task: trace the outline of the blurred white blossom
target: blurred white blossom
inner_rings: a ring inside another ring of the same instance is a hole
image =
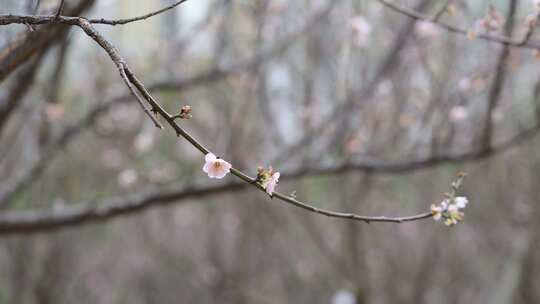
[[[133,185],[137,180],[138,179],[138,175],[136,171],[132,169],[126,169],[121,172],[118,176],[118,183],[121,188],[127,188]]]
[[[441,31],[440,30],[437,25],[436,26],[433,22],[427,21],[418,21],[415,25],[415,33],[419,36],[423,38],[431,38],[439,36]]]
[[[468,200],[466,197],[460,196],[455,198],[454,201],[457,207],[461,209],[466,207],[469,201]]]
[[[368,47],[370,41],[370,37],[372,30],[372,26],[364,17],[360,16],[354,16],[349,21],[349,28],[351,29],[353,36],[353,44],[357,47],[364,48]]]
[[[469,202],[466,197],[460,196],[461,197],[448,198],[444,200],[438,205],[432,204],[430,209],[434,220],[439,221],[442,217],[446,226],[452,226],[463,220],[464,213],[460,210],[465,208]]]
[[[469,202],[467,198],[463,196],[456,196],[456,194],[463,182],[464,177],[466,176],[466,172],[459,172],[456,180],[451,183],[451,189],[450,193],[445,193],[446,198],[438,205],[432,204],[430,208],[432,217],[436,221],[443,219],[446,226],[452,226],[458,223],[463,220],[464,214],[461,210],[467,206]]]
[[[349,291],[351,290],[341,289],[334,293],[332,297],[331,304],[356,304],[356,297],[353,292]]]
[[[461,93],[466,93],[471,90],[472,86],[472,82],[470,78],[468,77],[462,77],[458,82],[458,88]]]
[[[433,219],[436,221],[440,220],[442,216],[443,208],[440,206],[439,206],[432,204],[430,209],[433,216]]]
[[[135,138],[134,143],[134,147],[137,151],[142,153],[147,151],[151,149],[154,145],[155,139],[154,132],[149,130],[144,130],[138,134]]]
[[[505,22],[504,18],[492,4],[488,10],[486,14],[482,19],[476,20],[472,29],[468,32],[468,36],[471,40],[480,34],[488,34],[499,31],[502,27]]]
[[[455,106],[451,108],[449,114],[449,118],[451,122],[456,123],[461,122],[467,118],[468,114],[468,113],[467,109],[463,106],[459,105],[461,106]]]
[[[392,82],[390,80],[386,79],[385,79],[381,81],[380,82],[377,87],[377,94],[384,95],[389,95],[391,94],[394,87]]]

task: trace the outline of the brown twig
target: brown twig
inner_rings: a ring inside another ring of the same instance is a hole
[[[65,3],[65,0],[61,0],[56,13],[55,15],[55,19],[58,20],[60,17],[62,15]]]
[[[50,25],[52,26],[43,27],[36,30],[21,34],[16,39],[0,50],[0,83],[4,81],[9,75],[34,55],[46,48],[53,43],[64,37],[64,33],[69,29],[67,27],[57,26]],[[67,14],[74,15],[80,15],[94,4],[95,0],[83,0],[75,7],[66,11]],[[16,22],[21,24],[25,24],[25,22]],[[0,20],[0,25],[2,24],[3,20]]]
[[[302,27],[285,37],[274,46],[245,59],[240,60],[227,67],[210,69],[185,78],[171,80],[159,81],[149,86],[149,90],[181,90],[186,88],[201,85],[213,81],[217,81],[233,74],[254,68],[261,65],[284,51],[288,48],[313,26],[320,19],[319,17],[329,12],[333,4],[331,3],[328,7],[310,17]],[[88,112],[84,118],[68,127],[47,147],[45,153],[37,160],[31,164],[17,176],[11,178],[10,182],[0,186],[0,206],[5,207],[12,197],[19,192],[42,174],[52,159],[57,153],[77,136],[84,128],[92,123],[100,115],[116,104],[123,102],[127,102],[132,94],[131,90],[127,95],[122,94],[96,105]]]
[[[250,187],[250,183],[242,183],[234,182],[217,186],[202,186],[192,187],[174,186],[164,189],[148,189],[123,197],[117,197],[106,199],[98,203],[96,202],[67,205],[57,209],[38,211],[33,210],[25,211],[13,211],[0,214],[0,234],[36,232],[81,225],[115,218],[122,215],[136,213],[152,207],[160,206],[188,199],[244,190]],[[475,150],[461,154],[432,156],[424,159],[396,162],[364,159],[356,162],[349,162],[329,167],[311,168],[305,168],[283,174],[281,180],[288,180],[317,175],[333,175],[351,172],[366,172],[374,174],[399,174],[433,167],[442,164],[472,162],[496,156],[536,136],[540,128],[540,122],[501,143],[487,150],[479,152]],[[393,218],[388,219],[406,221],[420,219],[425,213],[411,217]],[[349,214],[336,213],[340,216]],[[293,199],[286,195],[285,199]],[[308,206],[309,210],[316,207]],[[366,221],[372,220],[368,216]],[[319,213],[327,215],[321,212],[313,211]],[[382,217],[375,217],[376,220]]]
[[[144,86],[136,77],[127,65],[125,61],[119,54],[112,44],[107,41],[100,33],[96,31],[88,20],[83,18],[65,17],[60,16],[55,22],[59,22],[80,27],[85,33],[104,49],[118,69],[122,78],[131,90],[131,86],[128,83],[133,85],[151,107],[156,114],[162,117],[177,134],[185,139],[202,153],[206,154],[211,151],[176,123],[172,115],[165,111],[150,94]],[[344,213],[331,211],[315,207],[278,192],[274,192],[272,196],[297,207],[327,216],[368,222],[393,222],[398,223],[422,219],[430,217],[431,213],[423,213],[415,216],[407,217],[364,216],[351,213]],[[254,179],[238,169],[232,168],[231,173],[242,180],[264,192],[265,190],[262,186],[256,183]],[[52,20],[46,17],[42,18],[33,16],[24,16],[20,18],[11,18],[12,23],[18,23],[25,22],[43,24],[44,20]],[[0,25],[4,19],[0,16]]]
[[[468,36],[468,30],[457,27],[443,21],[439,20],[434,20],[430,17],[419,13],[416,11],[410,9],[388,1],[389,0],[377,0],[378,2],[396,12],[406,16],[418,20],[429,21],[438,26],[450,32],[464,36]],[[507,37],[489,34],[478,34],[474,37],[483,40],[511,46],[518,47],[540,50],[540,45],[537,43],[533,43],[528,41],[524,44],[522,39],[516,40]]]
[[[522,39],[520,44],[523,45],[527,44],[531,38],[535,31],[538,20],[540,17],[540,10],[537,10],[535,14],[531,19],[527,19],[527,29]]]
[[[441,8],[437,11],[431,20],[433,22],[437,22],[447,10],[449,5],[451,1],[452,0],[445,0],[445,2]]]
[[[152,17],[160,14],[172,9],[189,0],[181,0],[161,9],[141,16],[130,18],[125,19],[109,20],[101,18],[102,19],[91,19],[87,20],[91,23],[98,24],[114,25],[113,26],[117,25],[121,25],[133,22],[145,20]]]
[[[14,23],[25,24],[33,24],[37,25],[42,24],[48,24],[54,22],[62,23],[72,25],[76,25],[81,17],[70,17],[61,15],[63,8],[64,1],[63,0],[55,15],[14,15],[10,14],[6,15],[0,15],[0,25],[5,25]],[[84,19],[89,23],[93,24],[114,25],[122,25],[138,21],[142,21],[165,12],[189,0],[181,0],[171,5],[148,14],[136,17],[124,19],[102,19],[104,18],[96,19]]]
[[[500,100],[507,72],[507,62],[510,55],[510,48],[508,45],[504,45],[501,50],[497,62],[496,69],[494,74],[495,76],[488,95],[487,103],[486,116],[484,122],[480,144],[481,144],[480,149],[489,149],[491,146],[491,141],[493,134],[493,126],[492,117],[493,112]],[[515,21],[514,20],[517,4],[517,0],[510,0],[510,7],[506,17],[507,21],[504,30],[505,35],[511,36]]]

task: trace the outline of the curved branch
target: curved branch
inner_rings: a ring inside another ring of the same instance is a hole
[[[122,65],[128,78],[146,100],[152,107],[154,112],[162,117],[177,134],[182,137],[203,154],[207,154],[211,151],[174,121],[174,117],[165,110],[151,95],[142,83],[136,77],[112,45],[107,41],[85,20],[81,18],[77,25],[80,27],[106,51],[113,62],[118,66]],[[306,210],[332,217],[362,221],[367,223],[372,222],[390,222],[401,223],[407,221],[413,221],[427,218],[433,216],[430,212],[408,217],[365,216],[352,213],[348,213],[336,212],[318,208],[314,206],[297,200],[293,197],[278,192],[274,192],[271,197],[280,199],[280,200]],[[231,173],[245,182],[254,186],[265,193],[265,188],[258,184],[254,178],[235,168],[231,168]]]
[[[4,48],[0,50],[0,83],[6,79],[11,73],[25,62],[32,56],[46,48],[52,43],[62,38],[67,29],[64,27],[59,27],[51,25],[50,27],[41,28],[38,30],[22,34],[14,41],[10,43]],[[89,8],[94,4],[95,0],[83,0],[74,8],[65,12],[70,15],[79,15]],[[12,16],[5,18],[7,16],[3,15],[0,18],[0,25],[14,23],[24,24],[26,22],[10,22]],[[56,16],[51,16],[50,20],[44,23],[51,23]]]
[[[394,11],[398,13],[417,20],[428,21],[450,32],[464,36],[468,36],[468,30],[460,28],[440,20],[440,16],[436,18],[421,14],[413,10],[388,1],[389,0],[377,0],[378,2]],[[540,44],[536,43],[530,42],[528,36],[532,35],[532,29],[531,33],[527,33],[525,37],[522,39],[515,40],[510,38],[496,35],[486,34],[477,34],[476,38],[483,40],[510,46],[517,47],[540,50]]]
[[[493,135],[493,131],[492,113],[499,103],[502,96],[503,87],[506,80],[508,59],[510,55],[510,48],[508,45],[504,45],[501,50],[498,57],[495,72],[494,71],[495,76],[488,93],[486,113],[486,117],[485,117],[480,140],[480,150],[490,146]],[[515,22],[515,15],[517,7],[517,0],[510,0],[510,7],[506,19],[507,21],[504,28],[504,34],[511,37]]]
[[[26,233],[52,230],[108,220],[124,215],[137,213],[152,207],[167,205],[173,203],[178,203],[189,199],[205,197],[226,192],[235,192],[247,189],[250,184],[234,182],[217,186],[208,186],[188,187],[175,186],[164,189],[147,189],[131,195],[112,197],[99,202],[92,202],[70,205],[56,206],[48,210],[13,211],[0,213],[0,234]],[[431,213],[425,213],[406,217],[362,216],[351,213],[334,212],[312,206],[280,193],[274,193],[274,197],[304,209],[331,217],[346,218],[368,222],[392,222],[399,223],[423,219],[431,217]],[[285,175],[283,179],[292,179],[296,174]],[[307,172],[298,173],[307,176]]]
[[[163,118],[167,123],[178,135],[182,137],[203,154],[209,153],[211,151],[174,121],[174,117],[170,114],[155,100],[142,83],[138,80],[125,61],[120,55],[113,45],[109,42],[98,32],[93,27],[85,18],[71,18],[57,17],[55,21],[77,26],[80,28],[104,50],[117,67],[123,79],[133,93],[132,84],[152,108],[152,111]],[[406,221],[412,221],[431,217],[431,213],[424,213],[410,217],[397,217],[393,218],[381,216],[376,217],[357,215],[358,214],[335,212],[318,208],[306,203],[299,201],[292,197],[274,191],[272,198],[277,198],[285,202],[312,212],[334,217],[368,222],[393,222],[400,223]],[[265,188],[258,184],[255,179],[235,168],[231,168],[231,173],[245,182],[254,186],[264,192]],[[19,19],[15,18],[16,23],[26,19],[32,22],[32,18],[25,18]]]
[[[10,181],[0,186],[0,207],[4,206],[20,191],[31,183],[35,178],[39,177],[56,154],[60,151],[75,137],[86,127],[92,124],[97,118],[114,104],[126,99],[118,98],[96,106],[86,114],[84,118],[77,122],[65,128],[63,132],[49,145],[40,157],[21,172],[18,176],[12,177]]]
[[[25,24],[38,24],[63,23],[73,25],[78,22],[78,17],[72,17],[62,16],[61,14],[64,5],[64,1],[62,1],[55,15],[14,15],[10,14],[6,15],[0,15],[0,25],[5,25],[14,23]],[[142,21],[165,12],[189,0],[180,0],[171,5],[161,9],[141,16],[124,19],[106,19],[102,18],[96,19],[87,19],[88,22],[93,24],[116,25],[122,25],[138,21]]]
[[[205,197],[218,194],[241,191],[249,188],[250,184],[234,182],[216,186],[209,186],[185,187],[176,185],[163,189],[147,189],[135,194],[110,198],[99,202],[82,203],[74,205],[68,205],[44,211],[40,210],[15,211],[0,213],[0,234],[26,233],[51,230],[104,221],[125,215],[141,212],[149,208],[176,203],[180,203],[184,200]],[[520,133],[482,153],[471,152],[452,156],[448,155],[428,158],[422,160],[399,162],[370,161],[366,160],[354,163],[348,163],[337,166],[315,169],[303,169],[283,174],[281,180],[289,180],[318,175],[333,175],[357,171],[382,174],[389,173],[404,173],[416,170],[429,168],[445,163],[459,163],[476,161],[496,156],[522,143],[536,135],[540,129],[540,123]],[[367,222],[373,221],[384,222],[400,222],[413,221],[428,218],[432,214],[424,213],[409,217],[400,217],[394,218],[357,216],[350,213],[340,213],[317,208],[298,201],[289,196],[279,194],[279,198],[310,211],[333,217],[350,218]]]
[[[99,19],[91,19],[87,20],[91,23],[98,24],[114,25],[113,26],[117,25],[121,25],[133,22],[144,20],[160,14],[172,9],[189,0],[181,0],[161,9],[141,16],[125,19],[109,20],[101,18]]]
[[[300,37],[312,28],[322,15],[330,12],[331,5],[322,11],[311,16],[304,25],[294,32],[285,37],[273,46],[250,57],[243,59],[224,68],[216,68],[193,75],[189,77],[179,79],[171,80],[158,81],[148,86],[149,90],[181,90],[186,88],[201,85],[213,81],[217,81],[233,74],[253,68],[263,64],[289,48]],[[103,103],[96,105],[86,114],[84,118],[68,127],[49,146],[43,156],[30,165],[17,176],[11,179],[11,181],[0,187],[0,206],[5,206],[11,199],[15,195],[34,180],[40,176],[53,157],[82,131],[85,127],[89,125],[100,115],[105,112],[115,104],[128,101],[131,96],[138,93],[130,89],[129,93],[117,96]],[[137,99],[140,105],[142,100]]]
[[[185,199],[202,197],[225,191],[234,191],[243,188],[244,184],[237,183],[221,186],[194,188],[187,188],[179,190],[144,190],[137,194],[124,197],[115,197],[104,200],[98,203],[87,203],[69,206],[59,207],[44,211],[17,211],[0,213],[0,234],[25,233],[51,230],[59,228],[74,226],[89,223],[102,221],[123,215],[139,212],[148,208],[180,201]]]

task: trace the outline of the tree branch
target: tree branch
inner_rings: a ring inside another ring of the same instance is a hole
[[[467,36],[468,32],[467,30],[454,26],[439,19],[433,18],[429,16],[421,14],[416,11],[385,0],[377,0],[378,2],[396,12],[411,18],[418,20],[428,21],[452,33],[464,36]],[[524,40],[522,39],[516,40],[506,37],[488,34],[477,34],[476,38],[483,40],[510,46],[515,47],[519,47],[540,50],[540,44],[528,41],[529,39]]]
[[[99,45],[103,48],[120,72],[122,78],[134,94],[131,83],[150,105],[153,112],[162,117],[177,134],[185,139],[203,154],[207,154],[211,151],[201,143],[174,121],[173,116],[166,111],[151,95],[130,69],[125,61],[119,54],[113,45],[108,42],[100,33],[95,30],[87,19],[81,18],[69,18],[60,16],[55,22],[59,22],[80,27],[83,31]],[[397,217],[393,218],[381,216],[374,217],[358,215],[357,214],[336,212],[318,208],[297,200],[294,198],[274,191],[272,196],[297,207],[327,216],[368,222],[393,222],[400,223],[406,221],[411,221],[431,217],[431,213],[424,213],[410,217]],[[254,186],[264,192],[264,187],[256,183],[255,179],[235,168],[231,168],[231,173],[245,182]],[[39,17],[23,17],[12,19],[16,22],[24,22],[26,19],[26,23],[43,22]],[[2,19],[0,17],[0,25]]]
[[[504,45],[501,50],[498,58],[495,73],[495,77],[489,91],[487,102],[486,115],[484,122],[480,144],[481,144],[480,149],[490,149],[493,133],[493,127],[492,116],[493,112],[500,100],[507,72],[506,65],[507,67],[507,61],[510,55],[510,48],[508,45]],[[514,18],[517,6],[517,0],[510,0],[510,7],[506,19],[507,21],[504,30],[505,35],[510,37],[515,23]]]
[[[61,15],[62,15],[65,3],[65,0],[61,0],[56,13],[55,18],[56,19],[58,20]]]
[[[37,30],[22,34],[14,41],[10,43],[0,51],[0,83],[4,81],[11,73],[35,54],[39,52],[55,41],[62,38],[66,28],[53,25],[38,29]],[[68,10],[67,13],[71,15],[79,15],[92,6],[95,0],[83,0],[73,9]],[[14,23],[12,22],[5,23],[4,17],[6,16],[0,16],[0,25]],[[15,22],[16,23],[25,24],[25,22]],[[56,16],[50,16],[52,20]],[[50,20],[45,23],[53,23]],[[9,22],[12,18],[7,18]]]
[[[25,24],[48,24],[54,22],[75,25],[80,17],[73,17],[61,16],[64,4],[64,0],[63,0],[60,5],[55,15],[14,15],[10,14],[6,15],[0,15],[0,25],[5,25],[14,23]],[[111,26],[122,25],[138,21],[142,21],[165,12],[189,0],[181,0],[171,5],[156,11],[141,16],[124,19],[106,19],[102,18],[98,19],[86,19],[88,23],[94,24],[113,25]]]
[[[144,20],[160,14],[172,9],[189,0],[180,0],[168,6],[156,11],[141,16],[130,18],[125,19],[109,20],[101,18],[102,19],[91,19],[87,20],[91,23],[98,24],[114,25],[113,26],[117,25],[121,25],[133,22]]]
[[[234,182],[216,186],[204,186],[186,187],[179,185],[158,189],[148,189],[126,196],[121,196],[105,199],[100,202],[92,202],[66,205],[61,207],[45,210],[13,211],[0,213],[0,234],[10,234],[46,231],[103,221],[126,215],[144,211],[148,208],[166,205],[174,203],[180,203],[184,200],[204,197],[219,194],[241,191],[250,187],[254,183],[245,183]],[[389,174],[406,173],[412,171],[429,168],[446,163],[455,163],[472,162],[496,156],[530,139],[537,134],[540,129],[540,122],[533,126],[488,150],[479,153],[474,151],[457,155],[441,155],[418,160],[397,162],[392,162],[366,159],[352,163],[349,162],[331,167],[322,167],[317,169],[305,168],[283,174],[281,180],[291,180],[311,176],[334,175],[352,172],[366,172],[376,174]],[[409,217],[398,217],[394,218],[382,217],[357,216],[353,214],[334,212],[314,207],[298,201],[288,196],[279,193],[280,198],[298,207],[317,213],[333,217],[344,218],[349,218],[366,222],[377,221],[398,223],[418,220],[430,217],[431,214],[424,213]]]
[[[193,86],[201,85],[212,81],[216,81],[236,73],[256,67],[268,61],[291,46],[298,38],[311,29],[316,22],[325,14],[329,13],[334,4],[332,2],[328,7],[310,17],[307,22],[296,31],[287,36],[270,48],[245,59],[243,59],[224,68],[217,68],[201,72],[195,75],[182,79],[159,81],[149,86],[150,90],[181,90]],[[9,182],[0,187],[0,207],[4,206],[18,193],[41,175],[52,158],[82,131],[86,127],[91,124],[102,114],[115,104],[122,102],[126,102],[133,93],[131,84],[130,92],[126,95],[119,95],[100,104],[95,105],[79,122],[73,124],[65,129],[47,148],[45,154],[32,164],[31,164],[17,176],[13,177]]]

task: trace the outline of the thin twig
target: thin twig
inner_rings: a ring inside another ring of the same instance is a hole
[[[181,201],[187,199],[238,191],[248,188],[251,183],[241,183],[234,182],[217,186],[202,186],[186,188],[182,186],[175,186],[165,189],[146,189],[126,197],[117,197],[106,199],[98,203],[94,202],[67,205],[55,210],[33,211],[11,211],[0,214],[0,234],[34,232],[74,226],[110,219],[123,215],[139,212],[149,208]],[[317,175],[334,175],[357,171],[382,174],[389,173],[394,174],[429,168],[441,164],[471,162],[493,157],[519,145],[537,135],[540,128],[540,122],[534,125],[490,149],[479,152],[473,151],[457,155],[441,155],[413,161],[393,162],[363,159],[365,160],[352,163],[346,163],[332,167],[322,167],[317,169],[305,168],[292,172],[285,172],[280,179],[287,180]],[[415,220],[426,214],[421,214],[413,217],[391,218],[403,221]],[[299,205],[295,202],[291,203],[316,213],[327,214],[311,210],[316,207]],[[337,213],[337,214],[352,216],[349,214]],[[99,113],[95,112],[93,118]]]
[[[431,20],[433,22],[437,22],[447,10],[449,5],[451,1],[452,0],[445,0],[445,2],[441,8],[437,11]]]
[[[510,47],[506,45],[502,47],[502,48],[498,57],[496,68],[494,74],[495,76],[490,89],[487,100],[486,116],[484,122],[480,144],[480,149],[489,149],[491,146],[491,142],[493,134],[493,112],[499,103],[507,73],[507,61],[510,55]],[[517,7],[517,0],[511,0],[509,9],[506,18],[507,22],[505,25],[504,32],[506,36],[511,36],[515,22],[514,19]]]
[[[91,19],[87,20],[91,23],[98,24],[114,25],[113,26],[117,25],[121,25],[137,21],[145,20],[151,17],[155,16],[172,9],[189,0],[180,0],[171,5],[161,9],[141,16],[130,18],[125,19],[109,20],[101,18],[102,19]]]
[[[130,91],[137,101],[143,110],[145,114],[149,117],[157,128],[163,129],[162,125],[160,124],[150,111],[145,105],[144,102],[137,92],[134,89],[129,78],[127,76],[129,69],[124,59],[120,57],[116,48],[105,39],[102,35],[98,33],[86,19],[82,18],[78,18],[75,25],[79,26],[84,32],[101,46],[109,55],[111,59],[116,65],[121,77]],[[151,111],[154,111],[154,105],[148,100],[146,101],[153,107]]]
[[[411,18],[418,20],[429,21],[438,26],[450,32],[464,36],[468,36],[468,30],[463,29],[452,25],[440,20],[435,21],[430,17],[419,13],[413,10],[388,1],[389,0],[376,0],[380,3],[396,12]],[[540,45],[529,41],[524,44],[523,43],[522,39],[516,40],[507,37],[495,35],[487,34],[477,34],[475,37],[479,39],[515,47],[520,47],[540,50]]]
[[[11,178],[10,182],[0,186],[0,206],[5,207],[12,197],[21,191],[25,187],[42,174],[52,159],[61,149],[75,138],[85,127],[89,125],[100,115],[116,104],[123,102],[127,102],[134,93],[130,90],[127,95],[123,94],[114,97],[107,101],[97,105],[87,113],[85,117],[78,122],[68,127],[48,146],[44,155],[24,169],[18,176]],[[259,52],[255,55],[239,61],[225,68],[213,69],[201,72],[188,78],[162,81],[149,85],[149,90],[180,90],[192,86],[196,86],[213,81],[217,81],[230,75],[246,70],[251,69],[266,62],[287,49],[300,37],[310,29],[320,18],[324,14],[328,13],[333,4],[331,2],[328,7],[310,17],[303,26],[296,31],[290,34],[284,38],[274,46],[262,52]],[[0,118],[0,126],[2,121]]]
[[[170,127],[176,131],[177,135],[183,137],[202,153],[205,154],[209,152],[207,148],[175,122],[173,116],[163,109],[160,104],[156,101],[128,67],[125,61],[119,54],[112,44],[111,44],[98,32],[94,29],[89,21],[83,18],[70,18],[58,16],[54,21],[78,26],[91,38],[104,49],[118,69],[122,78],[130,90],[141,103],[137,93],[131,85],[132,83],[137,90],[150,105],[155,113],[159,115],[166,120]],[[422,213],[417,215],[406,217],[365,216],[349,213],[336,212],[319,208],[309,204],[300,201],[295,198],[276,192],[271,196],[285,202],[312,212],[332,217],[362,221],[367,223],[372,222],[388,222],[401,223],[407,221],[413,221],[428,218],[432,216],[431,212]],[[266,190],[252,178],[238,169],[232,168],[231,173],[249,184],[254,186],[263,192]],[[34,17],[26,17],[10,19],[16,23],[31,21],[48,23]],[[103,210],[98,210],[97,216],[102,215]],[[0,16],[0,25],[4,19]],[[151,119],[154,116],[150,115]]]
[[[185,139],[202,153],[206,154],[211,151],[189,133],[176,123],[172,115],[167,112],[151,95],[140,81],[136,77],[116,50],[102,35],[97,32],[87,20],[80,18],[76,25],[82,28],[86,34],[99,44],[107,53],[111,59],[117,66],[121,65],[129,81],[135,86],[145,99],[152,107],[152,110],[162,117],[176,132],[177,134]],[[367,223],[372,222],[393,222],[398,223],[423,219],[430,217],[432,213],[424,213],[409,217],[364,216],[351,213],[346,213],[336,212],[315,207],[278,192],[274,192],[272,196],[300,208],[328,216],[333,217],[362,221]],[[260,185],[255,183],[255,179],[235,168],[231,168],[231,173],[246,182],[265,192],[265,189]]]
[[[535,16],[530,20],[527,21],[531,23],[528,23],[527,26],[527,30],[524,35],[522,39],[520,44],[523,45],[527,44],[531,38],[536,28],[537,23],[539,18],[540,18],[540,10],[537,10]]]
[[[137,92],[133,87],[129,79],[126,74],[125,68],[121,67],[123,68],[119,68],[119,70],[121,77],[131,93],[135,98],[140,106],[143,110],[145,114],[149,117],[157,128],[162,129],[163,129],[163,127],[156,118],[146,106],[145,106],[144,102]]]
[[[0,50],[0,83],[4,81],[9,75],[24,63],[31,57],[49,46],[56,41],[57,41],[64,37],[64,33],[69,30],[69,27],[61,26],[52,26],[50,27],[43,27],[31,32],[25,34],[10,42]],[[65,12],[70,15],[79,15],[92,6],[95,0],[80,0],[77,5],[72,8],[68,7]]]
[[[55,16],[55,20],[59,20],[60,16],[62,15],[65,3],[65,0],[61,0]]]
[[[6,15],[0,15],[0,25],[4,25],[12,23],[27,23],[25,22],[16,21],[16,19],[31,20],[28,24],[45,24],[53,22],[59,22],[74,25],[79,17],[69,17],[61,15],[64,7],[65,0],[62,0],[55,15],[14,15],[10,14]],[[142,21],[165,12],[189,0],[180,0],[171,5],[156,11],[140,16],[124,19],[106,19],[102,18],[98,19],[88,19],[87,21],[92,24],[117,25],[122,25],[138,21]]]

